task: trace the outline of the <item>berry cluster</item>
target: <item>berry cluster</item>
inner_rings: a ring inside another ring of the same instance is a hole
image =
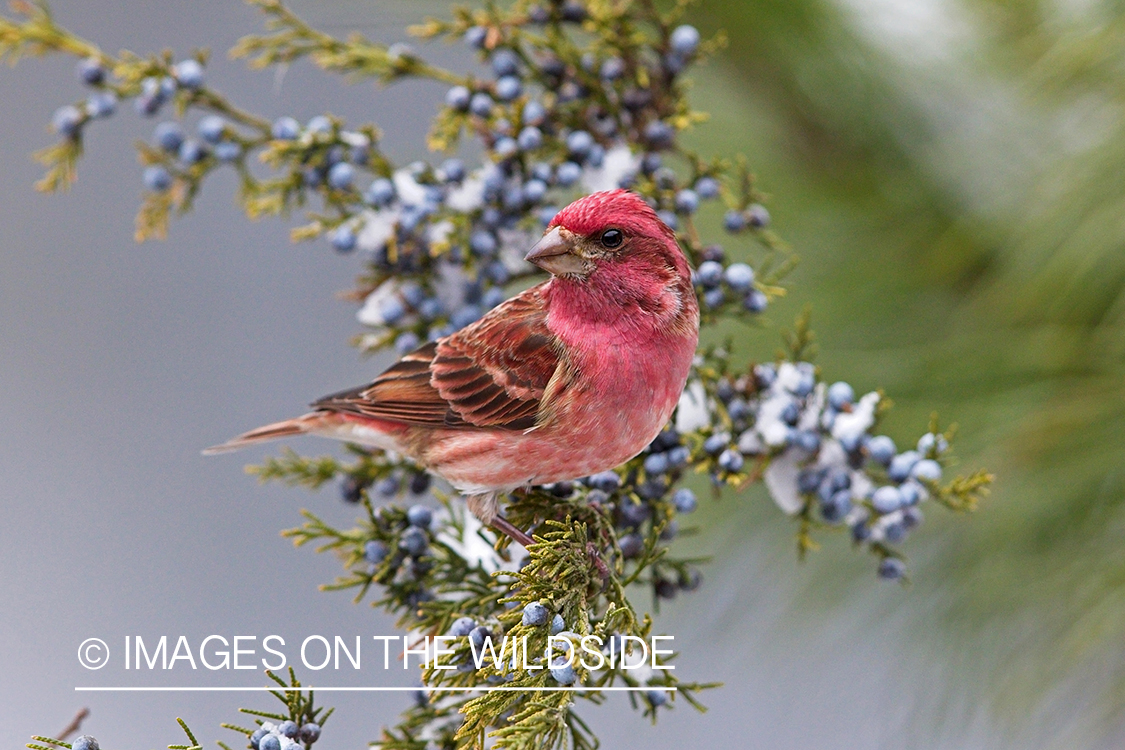
[[[200,120],[196,130],[198,138],[188,136],[178,121],[168,121],[158,124],[154,131],[153,139],[160,150],[176,159],[181,170],[189,168],[211,158],[220,163],[233,163],[239,160],[243,152],[243,145],[230,125],[220,115],[208,115]],[[155,192],[163,192],[171,187],[173,180],[172,175],[164,165],[155,164],[146,168],[143,179],[146,188]]]
[[[702,452],[710,457],[711,478],[716,485],[740,478],[747,461],[755,461],[776,504],[787,513],[830,526],[844,525],[851,529],[854,541],[868,545],[880,558],[879,575],[890,580],[904,576],[905,568],[894,546],[923,521],[918,505],[933,496],[950,503],[956,501],[940,486],[948,440],[934,428],[919,440],[916,449],[899,453],[891,437],[870,434],[877,421],[881,395],[876,391],[857,398],[852,386],[842,381],[829,385],[818,381],[815,367],[806,361],[759,364],[741,378],[719,377],[713,385],[714,398],[704,404],[693,403],[690,390],[681,403],[681,420],[700,419],[684,413],[691,409],[704,412]],[[711,431],[714,423],[729,425],[727,430]]]
[[[420,38],[460,40],[476,52],[486,74],[460,74],[431,67],[408,45],[379,46],[356,36],[345,42],[311,28],[278,1],[259,3],[272,22],[269,34],[244,38],[234,52],[263,67],[307,58],[328,70],[391,81],[426,76],[448,87],[428,141],[435,151],[453,152],[464,138],[476,139],[479,162],[453,154],[398,167],[382,152],[374,125],[349,126],[333,116],[260,118],[235,107],[204,82],[203,57],[176,62],[170,57],[106,56],[31,7],[32,19],[0,38],[0,53],[22,34],[44,49],[82,53],[78,76],[95,90],[85,102],[60,109],[53,121],[63,140],[39,156],[49,165],[48,189],[70,181],[86,122],[111,114],[120,100],[133,99],[137,113],[154,117],[172,103],[177,116],[159,124],[141,150],[147,194],[137,222],[139,239],[164,233],[171,210],[186,211],[210,172],[226,164],[240,171],[240,200],[253,218],[315,206],[295,239],[325,238],[337,251],[361,257],[365,269],[355,291],[364,349],[405,352],[473,323],[536,271],[521,258],[559,209],[579,194],[627,186],[645,199],[672,229],[692,264],[704,327],[721,320],[759,322],[790,262],[744,161],[706,160],[682,145],[679,133],[706,118],[688,105],[682,73],[718,45],[682,21],[684,2],[663,13],[655,4],[546,0],[456,10],[451,21],[430,21],[415,30]],[[684,481],[701,472],[717,490],[762,479],[780,508],[799,520],[799,549],[810,549],[812,529],[841,530],[879,558],[879,575],[890,580],[905,576],[898,545],[921,521],[920,504],[930,499],[958,509],[970,508],[990,480],[985,472],[939,484],[952,458],[935,422],[913,450],[899,452],[893,441],[874,432],[883,400],[878,392],[858,397],[847,383],[826,384],[793,344],[788,361],[737,367],[728,346],[701,349],[674,420],[643,453],[622,466],[590,477],[511,493],[503,507],[508,520],[536,539],[518,567],[509,548],[400,458],[348,447],[353,459],[281,457],[256,470],[262,476],[316,487],[339,476],[343,497],[367,512],[354,530],[338,530],[314,516],[286,536],[344,552],[348,574],[330,587],[380,591],[377,603],[398,614],[403,629],[459,636],[458,670],[425,672],[426,686],[508,681],[514,689],[573,685],[582,677],[572,663],[554,660],[543,671],[476,669],[465,653],[492,634],[519,632],[542,644],[550,635],[597,634],[614,650],[622,638],[647,636],[652,621],[638,615],[624,592],[635,582],[649,586],[657,603],[701,584],[694,562],[675,558],[669,548],[699,501]],[[418,701],[378,745],[400,750],[431,744],[449,748],[498,729],[513,748],[543,747],[562,735],[557,716],[571,716],[573,700],[600,694],[498,692]],[[643,687],[647,713],[703,687],[609,668],[588,683]],[[293,703],[289,721],[247,732],[254,750],[280,750],[316,740],[304,731],[324,721]],[[710,220],[732,235],[728,251],[704,240]],[[565,720],[574,746],[597,746],[580,721]],[[413,497],[429,492],[446,504],[439,518]]]
[[[340,488],[342,498],[349,503],[360,503],[365,491],[370,487],[377,497],[384,501],[389,501],[399,496],[403,488],[412,496],[426,495],[432,483],[431,476],[425,472],[397,467],[385,473],[376,481],[362,479],[352,474],[347,474],[341,479]]]
[[[549,663],[543,663],[546,655],[537,653],[529,664],[544,666],[555,684],[569,686],[579,682],[579,669],[586,666],[580,663],[578,650],[582,637],[568,628],[561,613],[551,614],[550,604],[542,601],[531,601],[523,606],[516,624],[538,636],[537,642],[544,641],[544,633],[553,636]],[[491,668],[486,679],[491,683],[512,682],[517,674],[501,664],[493,664],[490,660],[492,653],[485,647],[486,639],[493,639],[493,649],[499,648],[499,626],[487,627],[471,617],[460,617],[452,623],[447,633],[450,637],[465,638],[470,647],[459,655],[458,672],[475,672],[475,659],[479,658],[483,666]],[[601,643],[601,652],[605,658],[598,668],[603,675],[619,666],[626,653],[632,654],[635,662],[634,647],[620,635],[611,635]],[[659,706],[666,702],[666,695],[663,690],[646,691],[652,706]],[[643,677],[649,677],[652,671],[646,666],[640,670]]]
[[[81,137],[84,126],[92,120],[107,118],[114,114],[120,97],[132,95],[137,113],[152,117],[179,91],[195,91],[204,85],[203,65],[197,59],[187,59],[171,66],[167,75],[143,77],[138,81],[115,80],[105,60],[96,56],[80,60],[75,68],[79,82],[95,90],[82,102],[61,106],[52,116],[52,128],[58,133],[69,139],[76,140]]]
[[[431,543],[433,539],[431,528],[434,518],[431,509],[422,505],[414,505],[404,512],[390,507],[380,508],[375,514],[376,531],[378,537],[365,542],[363,549],[363,558],[369,565],[372,578],[385,585],[394,585],[403,589],[412,605],[432,599],[435,594],[424,584],[433,565]]]
[[[613,471],[607,471],[580,480],[591,489],[586,493],[586,502],[596,507],[604,507],[612,513],[617,535],[617,546],[623,560],[642,566],[650,566],[653,591],[657,598],[672,599],[678,591],[694,591],[702,583],[702,576],[698,569],[667,557],[653,560],[659,548],[675,539],[680,529],[676,515],[693,513],[698,504],[695,494],[690,488],[675,486],[691,467],[693,462],[692,452],[675,428],[668,428],[659,434],[642,455],[629,464],[623,474]]]
[[[724,256],[722,248],[716,245],[704,249],[703,254],[704,260],[695,271],[693,278],[695,284],[702,292],[700,296],[704,308],[714,310],[720,309],[729,298],[728,294],[737,300],[748,313],[759,313],[766,309],[768,298],[762,291],[754,286],[755,274],[750,265],[742,262],[723,264]]]
[[[466,637],[471,646],[471,653],[479,654],[483,652],[487,640],[495,637],[491,629],[470,617],[462,617],[455,620],[448,632],[448,636],[459,637]],[[473,671],[476,663],[471,659],[464,656],[458,664],[459,671]]]
[[[452,157],[435,168],[420,162],[373,179],[360,193],[367,207],[330,231],[329,239],[339,251],[360,248],[370,253],[382,282],[368,293],[358,319],[375,330],[365,343],[373,348],[392,341],[399,352],[466,326],[506,297],[506,284],[535,270],[520,258],[536,234],[575,193],[620,187],[638,188],[670,226],[677,229],[698,210],[701,200],[717,199],[724,193],[718,170],[691,159],[691,177],[685,182],[665,161],[665,155],[677,152],[675,127],[668,121],[666,101],[676,86],[676,75],[699,53],[699,33],[683,24],[670,32],[666,50],[649,48],[630,58],[585,54],[569,62],[545,45],[492,39],[485,27],[473,25],[460,32],[462,40],[479,51],[494,77],[455,85],[446,92],[444,111],[438,116],[438,132],[449,141],[465,131],[478,135],[485,152],[484,166],[469,172],[463,161]],[[752,314],[764,309],[769,299],[747,263],[733,263],[724,269],[721,247],[702,248],[699,281],[707,308],[718,309],[729,296]],[[747,186],[728,215],[728,230],[763,229],[769,217]],[[567,23],[578,14],[551,13],[528,16]]]
[[[254,750],[306,750],[321,737],[321,728],[317,723],[309,722],[300,727],[295,721],[285,720],[276,725],[265,720],[250,736],[249,741],[250,747]]]
[[[591,20],[591,11],[579,2],[535,6],[513,27],[471,22],[474,16],[425,31],[422,36],[450,35],[476,49],[492,75],[482,78],[468,77],[448,89],[430,141],[438,147],[452,146],[466,133],[477,137],[485,154],[474,170],[454,156],[434,165],[419,161],[396,170],[378,148],[378,132],[371,126],[349,129],[334,117],[316,116],[303,125],[287,115],[268,122],[239,111],[206,86],[200,60],[150,62],[137,68],[117,62],[115,84],[102,57],[92,57],[79,64],[80,78],[112,97],[131,97],[139,114],[153,116],[175,97],[178,112],[205,111],[193,129],[181,121],[160,122],[144,151],[144,184],[151,194],[138,220],[138,236],[161,232],[170,206],[186,207],[209,171],[231,163],[242,172],[248,212],[283,212],[317,194],[329,210],[296,234],[303,237],[324,235],[339,252],[363,251],[371,269],[359,291],[365,299],[357,318],[371,329],[362,344],[372,350],[392,344],[401,353],[467,326],[506,298],[511,283],[536,271],[521,258],[539,230],[578,193],[628,186],[643,194],[670,227],[694,237],[690,222],[703,201],[724,198],[729,207],[725,225],[730,232],[765,229],[769,218],[745,172],[734,189],[724,189],[724,165],[704,162],[678,145],[677,133],[693,119],[684,109],[680,74],[704,52],[699,32],[686,23],[665,30],[657,41],[621,40],[585,51],[561,47],[539,29],[571,27]],[[770,290],[743,261],[723,266],[723,250],[717,246],[702,248],[690,239],[688,249],[699,268],[698,280],[705,309],[714,313],[764,310]],[[410,46],[395,45],[384,53],[392,77],[428,71]],[[87,115],[74,106],[57,114],[58,131],[76,140]],[[257,180],[246,168],[251,153],[281,172],[275,179]],[[775,247],[771,236],[759,235],[766,247]]]

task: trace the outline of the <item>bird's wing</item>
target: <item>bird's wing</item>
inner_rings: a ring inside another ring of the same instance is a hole
[[[446,338],[425,345],[399,360],[369,385],[328,396],[312,404],[315,408],[397,421],[417,425],[468,429],[482,427],[521,430],[535,427],[546,388],[560,365],[561,346],[546,324],[546,299],[538,285],[503,303],[475,323]]]

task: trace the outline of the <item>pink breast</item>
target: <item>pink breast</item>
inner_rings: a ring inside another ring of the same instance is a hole
[[[575,356],[577,376],[555,404],[553,421],[529,432],[445,432],[428,452],[427,463],[461,491],[478,492],[568,480],[616,467],[644,449],[668,421],[681,394],[695,348],[695,341],[663,340],[642,350],[620,340],[596,339]]]

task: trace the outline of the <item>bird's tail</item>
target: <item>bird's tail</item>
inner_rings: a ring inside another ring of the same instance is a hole
[[[307,434],[316,428],[320,423],[322,415],[314,412],[295,418],[266,425],[244,433],[221,444],[206,448],[201,452],[205,455],[212,455],[234,451],[248,446],[281,438],[298,436]]]

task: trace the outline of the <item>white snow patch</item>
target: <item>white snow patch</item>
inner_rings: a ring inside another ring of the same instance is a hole
[[[676,414],[675,425],[677,430],[682,433],[692,432],[711,423],[704,386],[698,379],[689,382],[679,400]]]
[[[383,317],[381,311],[384,302],[396,296],[399,290],[398,282],[394,279],[388,279],[366,297],[362,306],[356,315],[358,322],[366,326],[379,327],[384,326],[386,322]]]
[[[424,187],[417,182],[409,169],[404,168],[395,171],[392,178],[396,192],[402,204],[410,206],[422,205],[425,201],[427,193]]]
[[[804,501],[798,489],[797,480],[799,469],[799,462],[798,451],[788,450],[774,457],[765,471],[763,476],[764,482],[774,501],[782,511],[789,515],[793,515],[799,512],[804,506]]]
[[[623,180],[628,176],[635,176],[640,169],[640,158],[632,153],[628,146],[622,144],[611,147],[606,153],[604,160],[600,168],[588,168],[583,170],[582,184],[586,191],[591,193],[616,189],[620,187]]]
[[[464,517],[464,528],[463,541],[456,538],[444,530],[436,535],[437,539],[450,547],[468,562],[471,566],[479,564],[482,568],[490,573],[503,569],[505,565],[492,546],[477,533],[483,526],[479,520],[471,513],[465,512]],[[435,515],[435,524],[448,515],[445,511],[438,511]],[[518,542],[512,541],[512,550],[523,550]]]
[[[377,211],[364,211],[360,218],[362,225],[356,239],[357,245],[361,250],[373,253],[382,250],[395,234],[400,214],[399,210],[395,208],[387,208]]]
[[[872,392],[863,396],[850,412],[842,412],[836,417],[832,430],[832,436],[838,440],[856,440],[874,424],[875,409],[880,399],[878,392]]]
[[[782,420],[781,416],[786,409],[794,401],[791,396],[779,390],[773,393],[766,399],[760,405],[755,426],[764,443],[771,447],[778,447],[786,445],[792,428]]]
[[[437,245],[441,245],[447,242],[455,227],[451,221],[447,220],[443,220],[429,226],[427,230],[427,241],[432,244]]]
[[[765,452],[765,446],[758,434],[754,429],[748,429],[742,433],[738,440],[737,446],[739,451],[745,455],[757,455]]]
[[[339,136],[340,140],[350,146],[358,148],[365,148],[370,146],[370,140],[365,134],[349,131],[340,131]]]
[[[448,207],[460,213],[469,213],[481,207],[483,203],[484,189],[484,182],[478,170],[465,179],[460,185],[449,192],[446,197],[445,202]]]

